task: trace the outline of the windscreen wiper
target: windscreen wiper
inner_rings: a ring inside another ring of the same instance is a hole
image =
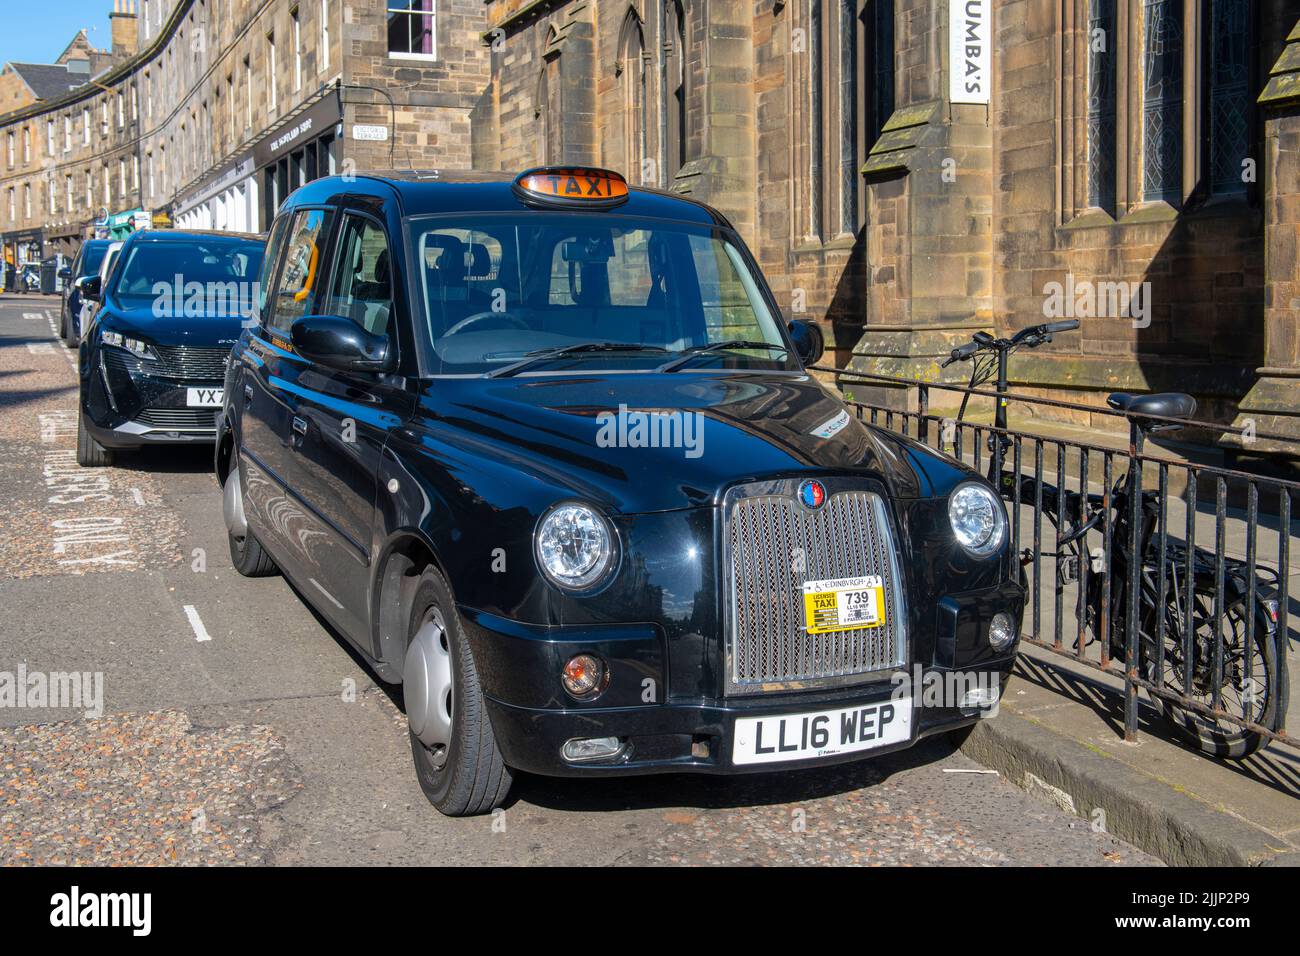
[[[780,351],[789,353],[790,349],[783,345],[764,341],[746,340],[726,340],[699,346],[695,346],[687,349],[681,355],[658,367],[653,371],[660,372],[673,372],[687,364],[700,355],[716,351],[732,349],[765,349],[771,351]]]
[[[550,360],[571,355],[596,352],[666,352],[667,350],[659,346],[621,342],[587,342],[536,350],[525,354],[525,358],[485,373],[485,377],[508,377]]]

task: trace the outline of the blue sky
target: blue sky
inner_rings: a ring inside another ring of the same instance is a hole
[[[100,49],[110,46],[108,14],[113,10],[113,0],[6,0],[7,13],[0,14],[0,62],[51,62],[59,55],[79,29],[86,28],[92,44]]]

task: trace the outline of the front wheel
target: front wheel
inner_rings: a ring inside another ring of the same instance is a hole
[[[248,526],[244,509],[244,501],[238,463],[238,454],[235,450],[230,457],[230,466],[223,489],[223,516],[227,527],[229,552],[235,571],[246,577],[264,577],[274,575],[277,571],[276,566]]]
[[[428,800],[445,816],[468,816],[491,812],[504,802],[513,778],[499,750],[485,707],[473,656],[447,583],[435,569],[429,568],[422,574],[413,599],[403,677],[403,688],[412,752],[419,783]]]
[[[113,465],[113,452],[97,441],[86,427],[84,413],[79,413],[78,418],[77,445],[77,462],[82,467],[106,467]]]
[[[1192,594],[1190,641],[1184,639],[1187,633],[1186,604],[1170,593],[1164,609],[1164,657],[1162,669],[1156,653],[1157,621],[1153,606],[1145,604],[1142,631],[1144,678],[1155,685],[1210,707],[1217,690],[1221,711],[1270,729],[1275,726],[1276,716],[1286,710],[1287,683],[1280,673],[1275,637],[1269,629],[1261,600],[1248,612],[1244,597],[1238,597],[1223,609],[1220,626],[1223,643],[1222,662],[1216,670],[1214,657],[1215,637],[1215,589],[1207,584],[1197,584]],[[1229,759],[1244,759],[1265,745],[1267,738],[1238,724],[1182,707],[1153,693],[1150,700],[1177,737],[1204,754]],[[1254,633],[1248,647],[1249,617],[1253,617]]]

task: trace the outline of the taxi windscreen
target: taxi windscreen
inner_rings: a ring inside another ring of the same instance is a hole
[[[419,294],[427,321],[435,374],[490,373],[539,353],[595,344],[644,347],[576,351],[537,364],[535,371],[653,368],[677,356],[723,343],[749,343],[749,348],[727,347],[707,352],[700,368],[796,369],[793,356],[787,353],[778,320],[761,295],[756,279],[739,250],[715,229],[596,215],[530,213],[521,215],[482,215],[469,220],[441,217],[412,219],[408,226],[417,258]]]

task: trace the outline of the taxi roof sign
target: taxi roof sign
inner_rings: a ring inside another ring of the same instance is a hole
[[[605,208],[623,203],[628,199],[628,184],[622,175],[614,171],[592,167],[557,167],[537,167],[524,171],[514,180],[514,189],[523,201],[535,205],[593,208]]]

